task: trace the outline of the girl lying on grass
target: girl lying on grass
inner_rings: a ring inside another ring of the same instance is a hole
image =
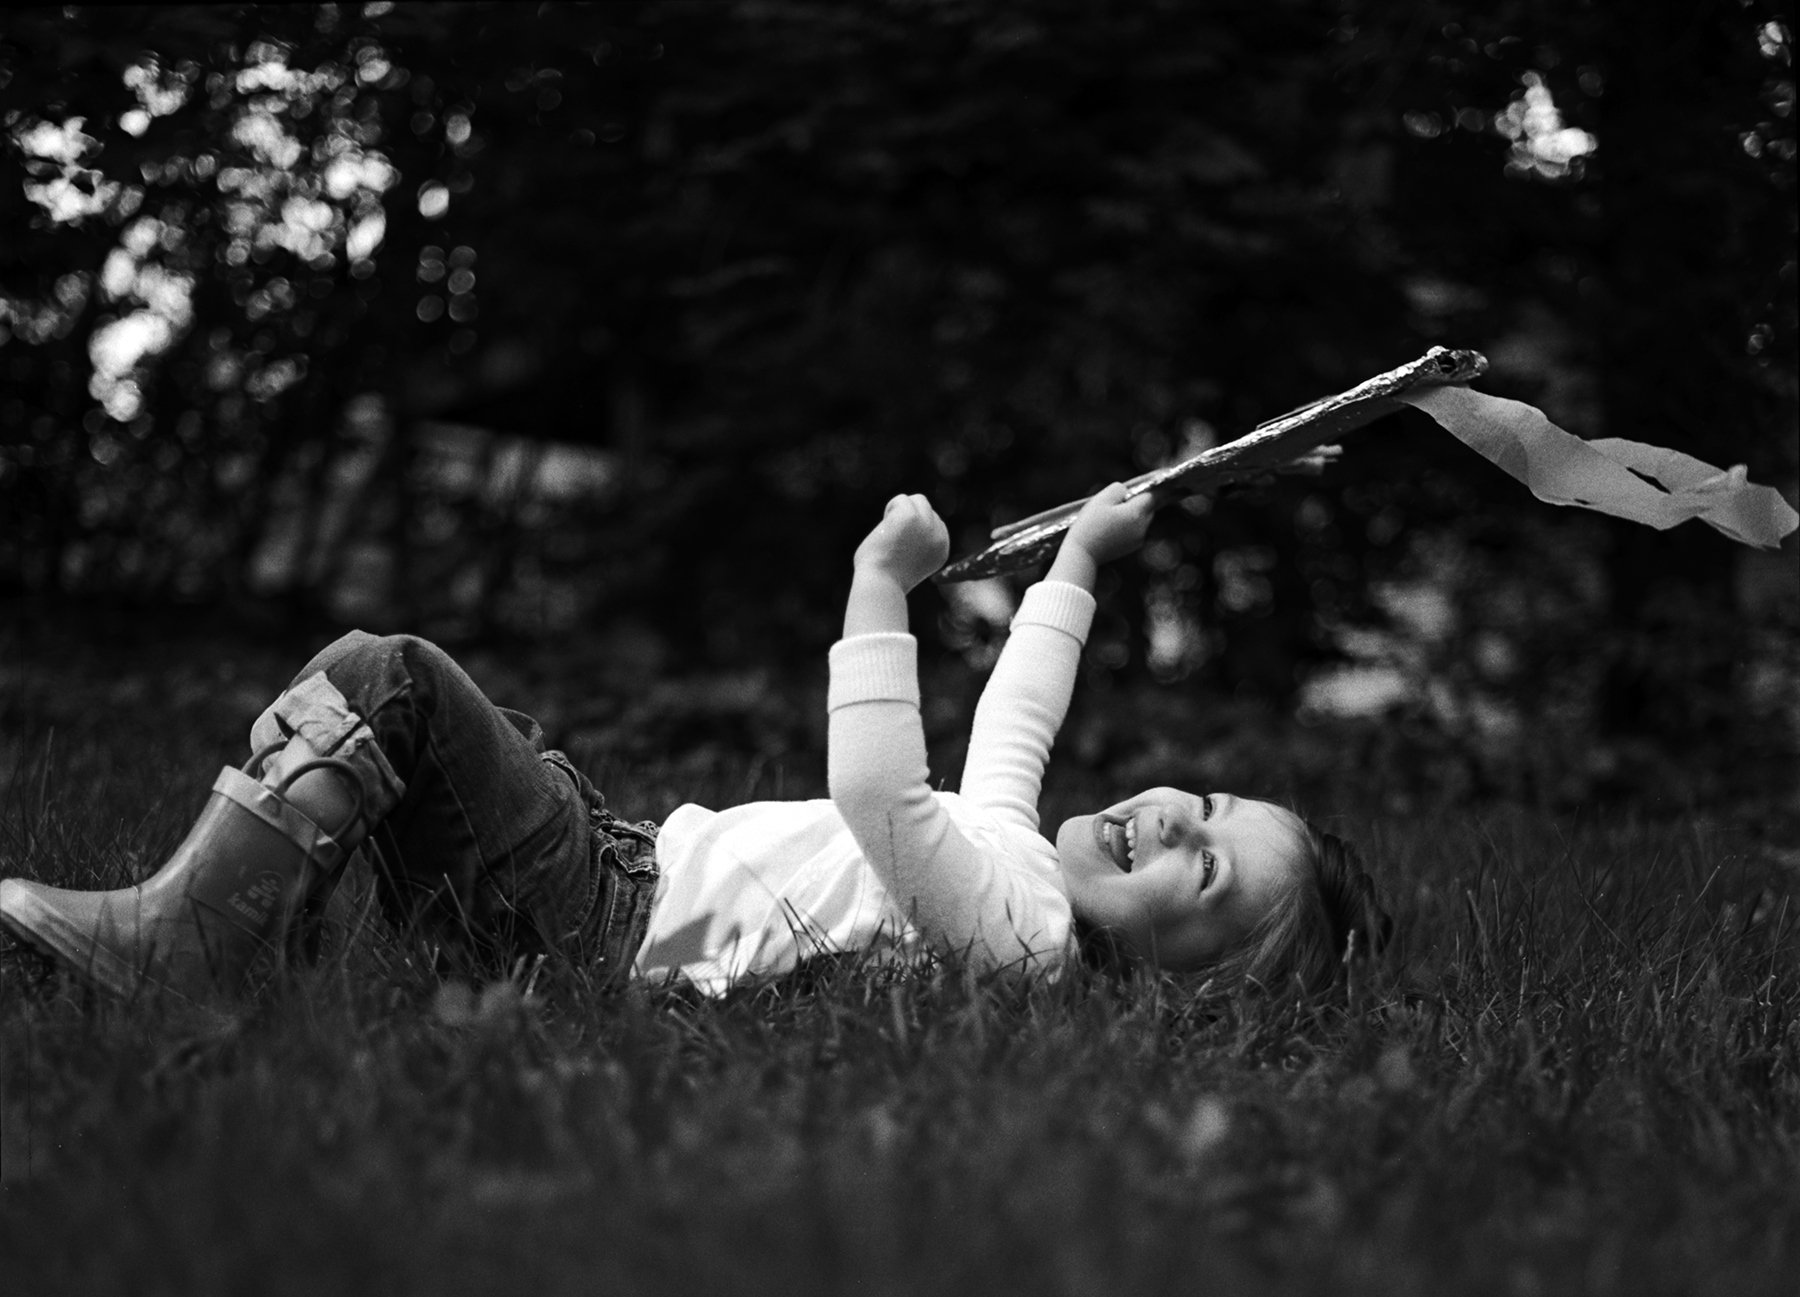
[[[602,977],[681,978],[711,992],[790,969],[817,952],[959,952],[981,969],[1053,972],[1079,958],[1082,933],[1105,935],[1129,955],[1168,969],[1212,969],[1225,980],[1317,989],[1330,983],[1346,957],[1380,948],[1389,926],[1353,848],[1277,805],[1226,794],[1155,788],[1059,826],[1054,844],[1039,832],[1037,801],[1050,746],[1066,712],[1091,618],[1096,568],[1141,546],[1153,504],[1112,485],[1082,509],[1045,580],[1028,591],[976,713],[960,792],[930,790],[906,594],[945,562],[948,531],[922,496],[897,496],[857,550],[842,639],[829,653],[829,800],[752,803],[718,811],[683,804],[661,825],[623,822],[528,717],[496,708],[442,650],[416,637],[350,633],[322,651],[253,726],[251,765],[222,773],[206,809],[178,851],[148,883],[111,892],[77,892],[16,879],[0,882],[0,925],[101,986],[126,996],[152,985],[194,998],[240,989],[255,960],[321,904],[348,854],[372,837],[378,891],[389,918],[476,958],[561,955]]]

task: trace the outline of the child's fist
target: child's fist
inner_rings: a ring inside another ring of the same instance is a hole
[[[891,577],[907,592],[941,568],[949,555],[949,537],[947,527],[922,494],[896,495],[887,504],[882,520],[862,541],[855,553],[856,567],[878,569]]]
[[[1125,485],[1115,482],[1096,494],[1084,505],[1070,529],[1065,542],[1081,546],[1099,565],[1132,553],[1141,546],[1156,505],[1151,493],[1146,492],[1127,499]]]

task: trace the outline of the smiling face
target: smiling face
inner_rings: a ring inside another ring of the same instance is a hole
[[[1303,823],[1297,815],[1273,804],[1222,794],[1198,795],[1171,788],[1154,788],[1098,813],[1070,818],[1058,830],[1056,846],[1075,913],[1087,922],[1119,932],[1136,953],[1166,967],[1190,967],[1219,958],[1247,936],[1303,878],[1308,856]]]

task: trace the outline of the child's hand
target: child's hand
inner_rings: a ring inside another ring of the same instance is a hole
[[[1064,546],[1077,545],[1099,565],[1132,553],[1142,545],[1155,507],[1153,496],[1149,491],[1127,500],[1125,485],[1114,482],[1091,498],[1077,516],[1064,541]]]
[[[897,495],[888,502],[882,520],[861,543],[855,553],[855,565],[858,570],[879,570],[890,577],[908,592],[943,566],[948,556],[949,538],[947,527],[923,495]]]

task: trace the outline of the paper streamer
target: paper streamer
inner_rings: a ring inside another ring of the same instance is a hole
[[[1551,504],[1583,507],[1664,530],[1696,517],[1733,540],[1763,549],[1774,549],[1800,525],[1800,516],[1774,488],[1748,482],[1742,464],[1725,471],[1681,452],[1618,438],[1583,440],[1552,424],[1541,411],[1525,403],[1475,392],[1461,386],[1440,386],[1408,392],[1397,398],[1425,412],[1460,441],[1524,484],[1539,499]]]

